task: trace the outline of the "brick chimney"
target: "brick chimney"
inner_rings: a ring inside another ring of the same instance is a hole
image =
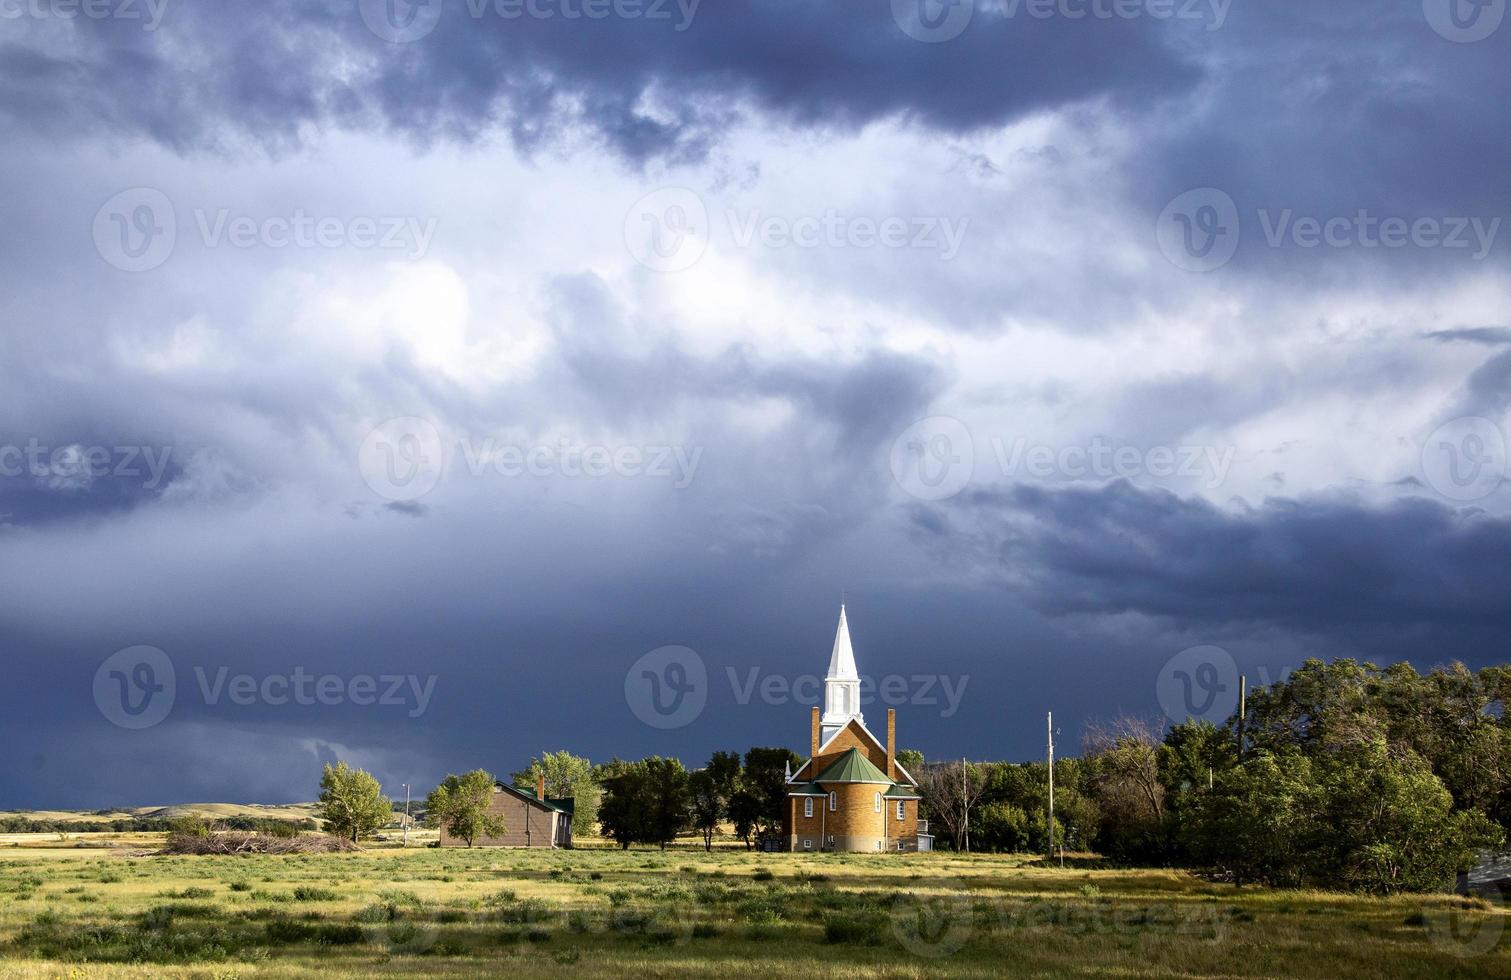
[[[820,746],[820,707],[814,706],[811,711],[811,741],[810,758],[817,756]]]
[[[536,795],[538,800],[545,801],[545,777],[543,771],[537,772],[536,789]]]
[[[887,758],[887,777],[896,781],[897,776],[895,746],[896,710],[889,708],[887,714],[886,746]]]

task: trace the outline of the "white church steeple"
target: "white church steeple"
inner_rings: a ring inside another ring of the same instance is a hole
[[[844,608],[842,603],[838,626],[824,687],[824,707],[821,723],[821,742],[826,742],[853,718],[864,723],[860,707],[860,685]]]

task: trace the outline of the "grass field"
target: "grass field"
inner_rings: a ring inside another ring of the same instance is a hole
[[[311,856],[173,857],[151,856],[152,834],[51,844],[40,836],[25,846],[0,846],[0,977],[66,978],[377,976],[664,976],[717,974],[722,977],[1099,976],[1254,977],[1511,976],[1511,936],[1504,909],[1446,896],[1377,898],[1214,885],[1184,873],[1046,867],[1032,857],[924,855],[793,855],[683,849],[538,851],[374,848],[361,853]]]

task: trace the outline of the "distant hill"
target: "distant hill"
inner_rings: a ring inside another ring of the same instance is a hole
[[[11,818],[29,821],[56,823],[92,823],[114,821],[160,819],[169,820],[194,816],[210,819],[248,818],[297,821],[316,818],[316,802],[276,805],[221,803],[197,803],[110,809],[94,811],[84,810],[24,810],[0,811],[0,820]]]

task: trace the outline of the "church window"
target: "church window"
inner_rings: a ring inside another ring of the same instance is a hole
[[[804,816],[811,818],[813,815],[813,799],[809,797],[804,799]]]
[[[837,810],[837,791],[830,791],[829,796],[829,809],[832,813]]]

